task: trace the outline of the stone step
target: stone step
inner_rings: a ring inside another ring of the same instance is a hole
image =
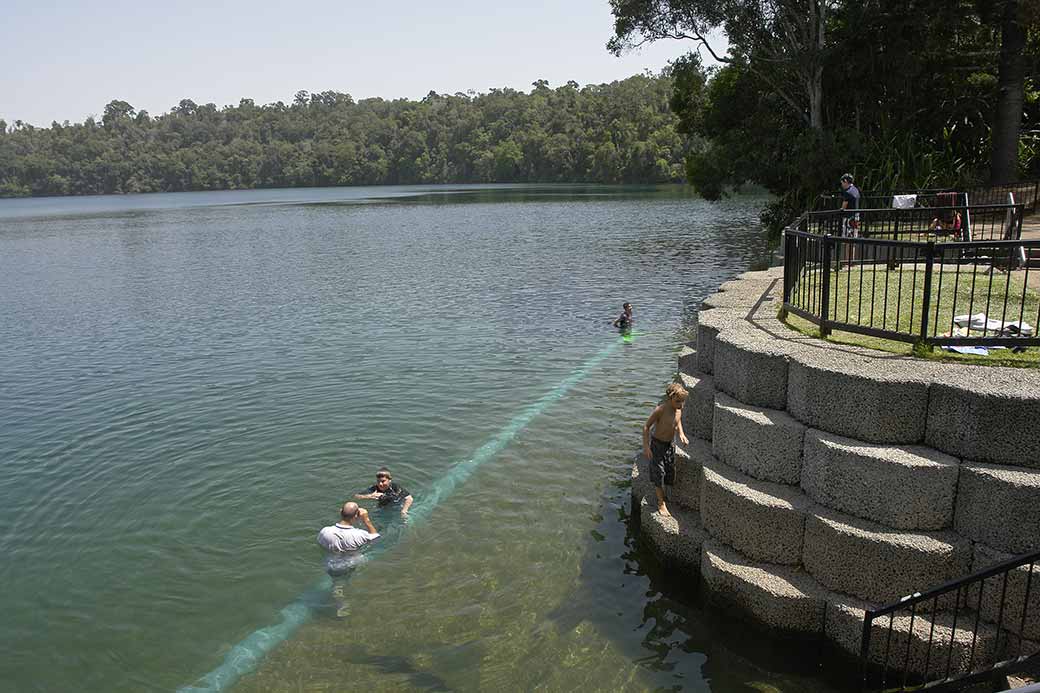
[[[823,627],[824,591],[805,572],[789,566],[755,562],[719,542],[710,539],[704,543],[701,553],[701,574],[713,593],[743,610],[758,621],[777,629],[805,633],[819,633]]]
[[[972,539],[1009,553],[1018,554],[1040,549],[1040,470],[1027,468],[964,462],[961,467],[954,523],[958,532]]]
[[[879,603],[889,603],[905,595],[931,588],[968,573],[971,559],[971,546],[969,541],[952,532],[912,532],[891,529],[873,522],[815,506],[805,521],[803,565],[816,580],[829,589]]]
[[[745,313],[738,309],[717,308],[709,310],[702,310],[698,312],[697,340],[697,371],[709,375],[713,375],[714,352],[715,340],[721,329],[737,324],[744,319]]]
[[[797,485],[801,477],[803,438],[806,427],[782,411],[745,405],[723,393],[716,393],[714,404],[713,452],[719,460],[757,479],[779,483]]]
[[[688,437],[690,443],[686,446],[676,442],[676,483],[671,492],[671,497],[682,507],[699,511],[703,478],[702,468],[704,464],[712,462],[711,447],[706,443],[696,438]]]
[[[975,631],[975,614],[964,608],[958,612],[956,623],[952,612],[916,613],[912,619],[909,610],[896,612],[891,619],[886,615],[878,617],[872,622],[869,656],[871,662],[881,666],[887,660],[889,668],[902,669],[904,661],[909,672],[933,678],[942,678],[946,674],[948,661],[950,677],[996,662],[997,630],[991,626],[981,622]],[[870,605],[855,599],[831,593],[827,606],[825,633],[828,639],[855,656],[860,656],[865,612]],[[891,621],[891,638],[888,630]]]
[[[705,458],[710,458],[710,450],[705,443],[692,438],[690,446],[685,447],[677,444],[675,450],[676,472],[674,485],[666,488],[667,500],[669,504],[674,503],[683,508],[695,511],[699,508],[701,480],[701,466]],[[633,494],[640,498],[648,498],[656,504],[656,494],[649,473],[649,461],[640,453],[636,454],[631,474]]]
[[[712,460],[703,465],[700,509],[703,523],[711,535],[755,560],[781,564],[798,564],[801,560],[806,513],[812,503],[798,490],[789,486],[756,480],[721,462]]]
[[[663,559],[668,562],[673,562],[686,569],[695,571],[699,569],[701,548],[707,536],[702,527],[697,513],[677,508],[670,508],[670,516],[665,516],[658,512],[654,501],[645,498],[640,501],[638,508],[640,516],[640,537]]]
[[[993,576],[983,581],[981,599],[978,590],[979,586],[973,586],[967,593],[964,600],[968,606],[979,610],[985,620],[994,624],[999,623],[1005,630],[1033,641],[1040,641],[1040,561],[1031,565],[1024,565],[1009,572],[1006,583],[1002,575]],[[977,541],[973,546],[974,554],[972,570],[979,571],[1015,557],[1011,554],[1000,551]],[[1009,639],[1017,646],[1018,638],[1013,636]]]
[[[785,409],[787,405],[789,347],[787,343],[745,321],[740,321],[719,332],[714,339],[713,370],[716,389],[725,393],[746,404],[780,410]]]
[[[682,411],[682,424],[687,437],[695,436],[704,440],[711,440],[713,433],[714,403],[715,397],[714,379],[710,376],[694,372],[690,373],[680,372],[679,381],[689,394]]]
[[[866,356],[852,350],[806,348],[792,352],[788,373],[788,399],[786,408],[790,414],[810,427],[868,442],[903,444],[919,443],[924,436],[929,387],[937,366],[918,360]]]
[[[956,459],[932,449],[920,446],[896,446],[867,443],[810,428],[806,433],[801,473],[801,486],[808,496],[821,505],[898,529],[942,529],[951,525],[957,488],[959,467]]]
[[[1040,436],[1030,434],[1040,417],[1040,373],[1032,369],[973,367],[958,369],[958,376],[931,384],[928,402],[926,444],[960,458],[979,462],[1012,465],[1040,469]]]
[[[684,345],[680,349],[678,357],[678,373],[688,373],[692,374],[696,371],[697,355],[696,349],[688,345]]]

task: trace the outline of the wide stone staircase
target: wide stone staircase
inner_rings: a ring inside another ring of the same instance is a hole
[[[1040,415],[1040,373],[933,363],[813,340],[788,330],[776,318],[781,277],[774,271],[745,274],[705,301],[699,316],[697,343],[681,349],[677,377],[690,393],[681,417],[691,444],[677,447],[676,486],[668,491],[672,518],[658,514],[646,460],[637,455],[632,468],[633,512],[638,508],[641,536],[675,569],[701,578],[711,593],[777,631],[822,635],[854,656],[860,654],[865,612],[1040,546],[1040,437],[1034,434]],[[883,647],[904,653],[909,671],[928,675],[941,668],[955,674],[1005,656],[1010,645],[1040,638],[1040,565],[1014,573],[1010,589],[983,583],[985,594],[960,592],[937,599],[913,615],[878,619],[872,625],[869,658],[880,661]],[[998,617],[998,610],[1025,612],[1026,581],[1035,582],[1024,627]]]

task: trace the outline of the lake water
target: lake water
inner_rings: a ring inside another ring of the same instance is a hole
[[[529,416],[453,494],[408,527],[393,512],[372,512],[394,543],[350,580],[345,618],[327,604],[238,684],[235,691],[438,690],[806,690],[819,685],[769,641],[685,596],[689,589],[636,546],[626,524],[629,460],[639,444],[641,424],[673,376],[677,349],[689,336],[701,298],[764,255],[756,197],[707,204],[680,187],[464,186],[285,190],[0,201],[0,689],[15,691],[168,691],[197,682],[253,630],[268,625],[324,574],[315,532],[336,520],[338,506],[386,464],[421,506],[444,476],[563,382],[570,389]],[[634,303],[639,333],[624,343],[610,325],[624,300]]]

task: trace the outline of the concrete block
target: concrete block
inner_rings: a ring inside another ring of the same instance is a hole
[[[965,462],[961,466],[961,471],[955,511],[955,527],[958,532],[976,541],[982,542],[1002,551],[1017,554],[1040,549],[1040,470]]]
[[[696,350],[688,346],[682,346],[678,356],[678,371],[680,374],[685,373],[692,374],[696,373],[697,354]]]
[[[971,543],[953,532],[910,532],[892,529],[817,506],[806,518],[803,561],[805,569],[826,588],[886,605],[903,596],[934,587],[967,573],[971,559]]]
[[[724,392],[747,404],[775,409],[783,409],[787,406],[788,354],[783,342],[760,330],[742,326],[738,328],[722,330],[715,338],[713,371],[716,389]]]
[[[701,496],[702,474],[703,463],[711,461],[711,450],[707,444],[695,438],[690,438],[689,447],[676,443],[676,484],[669,492],[669,500],[674,499],[680,507],[692,510],[698,510]]]
[[[946,377],[931,386],[929,399],[926,440],[929,445],[964,459],[1040,469],[1040,436],[1035,434],[1036,421],[1040,421],[1040,374],[1034,369],[971,367],[950,368]]]
[[[1020,636],[1030,640],[1040,640],[1040,560],[1032,565],[1024,565],[1009,572],[1006,584],[1002,575],[991,577],[983,582],[981,600],[978,585],[973,586],[966,595],[965,602],[970,608],[978,607],[983,619],[994,624],[999,622],[1003,629],[1014,634],[1011,639],[1015,645]],[[1014,556],[977,542],[974,547],[973,573],[1014,558]]]
[[[922,446],[897,446],[868,443],[813,429],[806,431],[801,476],[801,486],[808,496],[821,505],[899,529],[942,529],[952,524],[959,466],[955,458]]]
[[[739,310],[718,308],[720,309],[704,310],[698,312],[697,340],[697,370],[704,374],[713,375],[714,350],[716,338],[720,331],[729,326],[738,324],[744,320],[745,313]]]
[[[757,620],[773,628],[804,633],[818,633],[822,630],[824,601],[820,587],[803,571],[787,566],[754,562],[722,544],[709,539],[703,546],[701,554],[701,573],[713,596],[731,602]]]
[[[865,441],[879,443],[917,443],[923,439],[928,401],[928,386],[932,365],[924,362],[895,359],[873,358],[841,351],[805,348],[792,353],[788,372],[787,409],[791,415],[811,427]]]
[[[639,506],[639,502],[644,498],[655,499],[655,494],[653,485],[650,480],[647,460],[641,453],[637,453],[634,457],[631,472],[631,490],[633,498],[633,510],[638,512]]]
[[[799,484],[801,473],[803,437],[806,427],[782,411],[746,405],[722,393],[716,393],[714,407],[713,452],[719,460],[757,479],[786,484]]]
[[[888,616],[882,616],[872,621],[869,655],[870,662],[880,665],[884,663],[887,650],[889,666],[901,666],[905,658],[909,670],[920,675],[931,674],[933,679],[945,674],[948,655],[951,675],[967,673],[972,669],[995,661],[997,638],[997,630],[984,623],[980,623],[977,640],[973,638],[974,618],[966,611],[960,612],[955,631],[952,613],[925,614],[917,613],[912,620],[908,610],[898,612],[892,616],[891,641],[888,636],[890,620]],[[865,609],[871,605],[843,595],[832,594],[827,607],[825,633],[829,640],[853,655],[860,655]]]
[[[710,534],[753,559],[770,563],[795,564],[800,563],[806,511],[810,503],[802,493],[792,487],[753,479],[718,461],[704,464],[700,510],[703,524]]]
[[[640,505],[641,523],[641,537],[663,560],[675,563],[685,568],[695,570],[699,569],[701,547],[707,536],[700,524],[698,514],[678,509],[670,509],[671,514],[667,517],[656,511],[656,505],[644,499]]]
[[[689,394],[682,411],[682,425],[687,436],[691,438],[695,436],[704,440],[711,440],[713,432],[713,426],[715,391],[713,377],[695,372],[691,374],[680,372],[680,382]]]

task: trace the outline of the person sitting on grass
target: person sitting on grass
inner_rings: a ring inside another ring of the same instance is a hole
[[[675,479],[674,439],[677,433],[681,443],[688,446],[689,442],[682,428],[681,412],[688,393],[679,383],[671,383],[666,390],[664,402],[656,407],[643,426],[643,454],[648,459],[650,478],[655,488],[658,511],[663,515],[670,516],[666,503],[665,485],[673,486]]]
[[[380,507],[401,504],[401,515],[406,516],[414,500],[411,494],[403,487],[392,481],[392,476],[388,468],[382,466],[376,473],[376,484],[368,488],[367,492],[362,494],[356,494],[355,498],[359,500],[373,499],[377,500]]]

